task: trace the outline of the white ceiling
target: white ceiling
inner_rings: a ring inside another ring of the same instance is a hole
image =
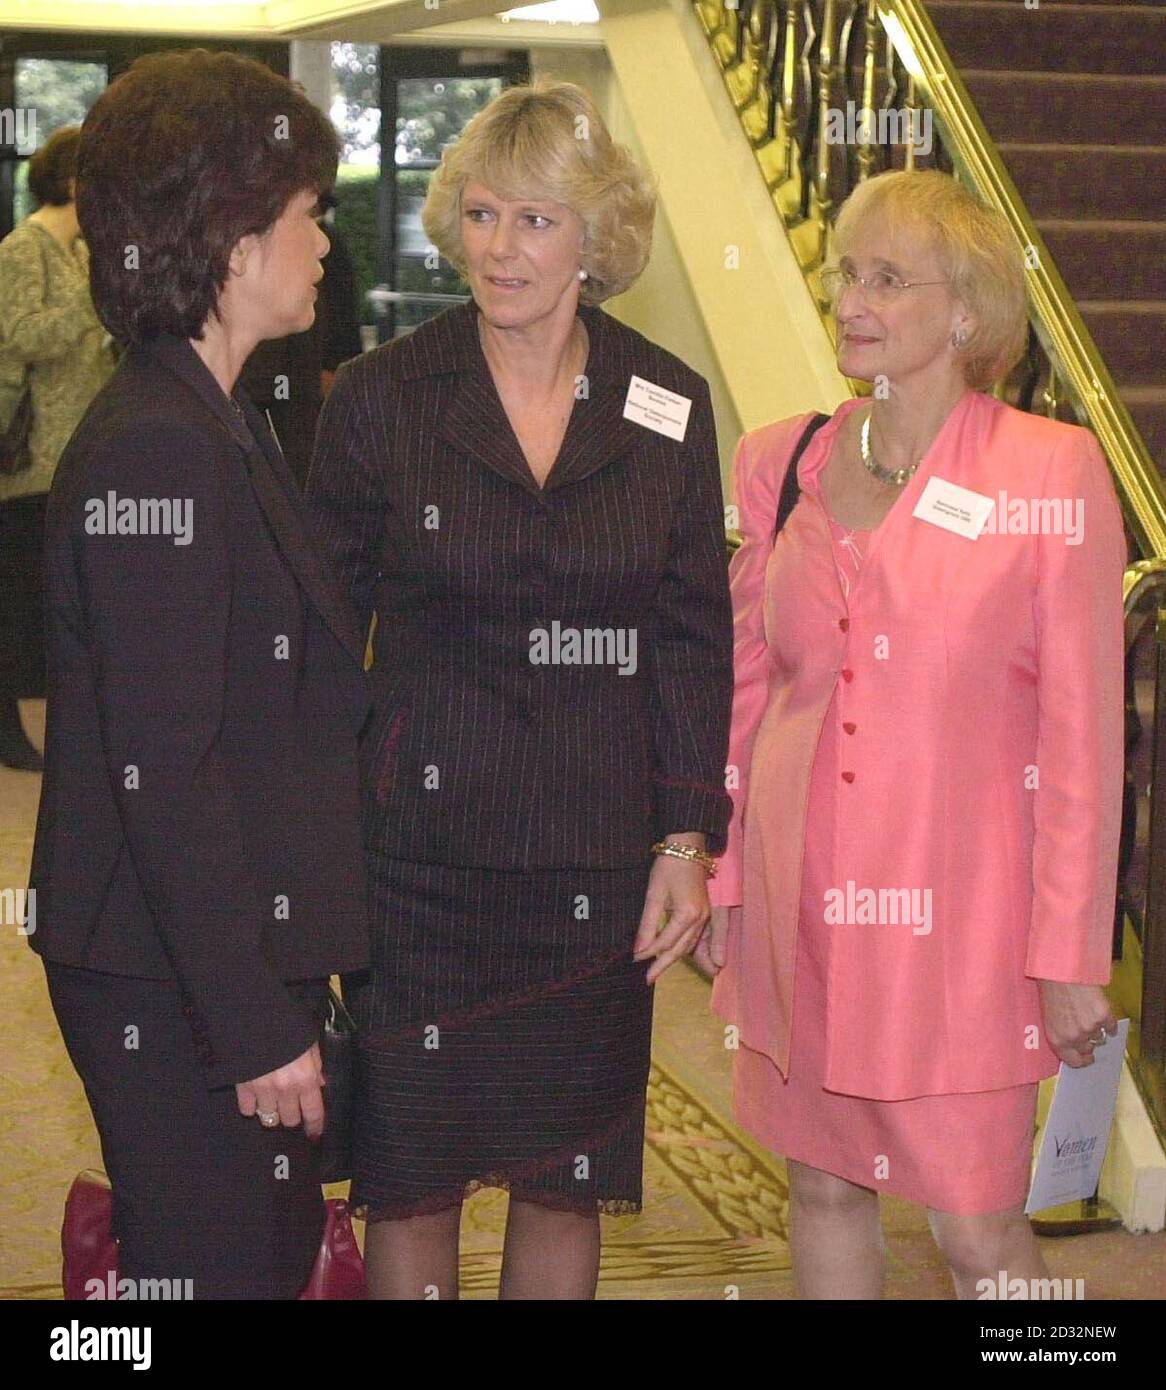
[[[264,0],[212,0],[206,4],[195,0],[0,0],[0,29],[205,36],[218,38],[337,39],[359,42],[387,42],[413,34],[426,41],[491,43],[497,45],[583,44],[590,46],[601,42],[599,24],[498,18],[501,0]],[[586,0],[569,0],[575,7],[595,8]]]

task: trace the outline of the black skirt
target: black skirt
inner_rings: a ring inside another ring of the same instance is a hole
[[[650,870],[514,872],[382,860],[372,866],[373,969],[344,981],[346,999],[361,1030],[362,1099],[358,1108],[352,1201],[356,1213],[371,1220],[406,1217],[449,1208],[480,1187],[505,1187],[513,1197],[576,1212],[636,1212],[641,1208],[645,1096],[650,1058],[653,989],[644,982],[650,963],[631,960]]]
[[[234,1085],[209,1091],[177,983],[114,976],[45,960],[49,992],[67,1049],[85,1089],[100,1139],[104,1165],[112,1185],[113,1229],[119,1244],[119,1273],[123,1278],[189,1280],[193,1299],[294,1299],[306,1283],[319,1250],[325,1215],[319,1177],[319,1145],[307,1139],[302,1127],[268,1129],[239,1113]],[[287,986],[322,1016],[327,980]]]

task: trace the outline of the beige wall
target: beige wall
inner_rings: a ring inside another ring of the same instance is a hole
[[[666,202],[662,199],[657,212],[651,260],[644,274],[632,289],[604,306],[617,317],[685,361],[708,381],[717,421],[718,439],[723,471],[731,461],[734,446],[742,426],[705,328],[701,313],[689,286],[670,223]],[[604,50],[538,49],[532,51],[532,74],[578,83],[593,96],[614,138],[626,144],[643,166],[651,169]]]
[[[595,95],[614,135],[628,145],[657,178],[661,198],[651,264],[639,283],[610,306],[622,319],[684,359],[709,381],[716,413],[722,466],[727,492],[733,447],[741,432],[812,408],[830,411],[851,392],[835,365],[833,351],[689,0],[598,0],[603,19],[603,51],[536,50],[531,54],[534,71],[577,81]]]

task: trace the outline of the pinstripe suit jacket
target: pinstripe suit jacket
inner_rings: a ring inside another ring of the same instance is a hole
[[[597,308],[579,308],[590,339],[586,398],[576,401],[558,458],[542,489],[535,482],[500,401],[480,346],[473,300],[341,368],[321,419],[306,499],[365,631],[375,610],[374,710],[364,745],[366,839],[378,854],[412,861],[505,869],[624,868],[645,864],[654,837],[703,830],[715,852],[724,845],[731,804],[723,784],[732,689],[732,636],[718,461],[708,385],[683,363]],[[685,438],[680,443],[623,417],[623,407],[632,373],[693,400]],[[614,629],[587,652],[587,633]]]

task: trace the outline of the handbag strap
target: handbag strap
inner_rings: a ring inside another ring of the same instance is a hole
[[[813,436],[831,417],[825,414],[816,413],[811,418],[799,439],[793,451],[786,470],[779,498],[773,537],[774,543],[797,503],[800,493],[800,487],[797,474],[798,463]]]

